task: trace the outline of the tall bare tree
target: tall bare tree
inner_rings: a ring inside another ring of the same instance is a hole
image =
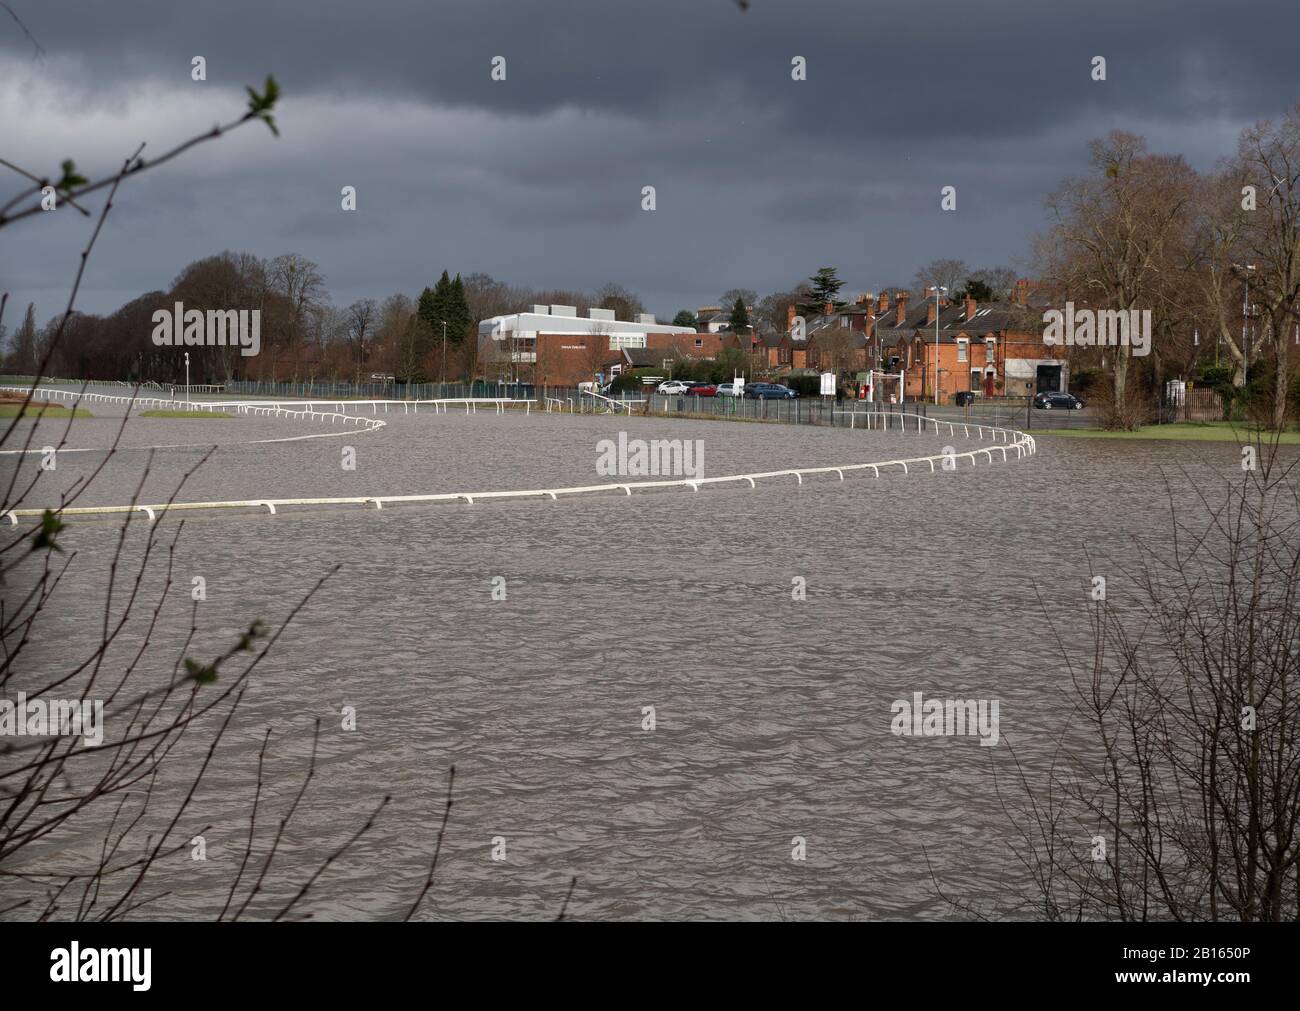
[[[1181,232],[1188,227],[1195,175],[1180,156],[1150,155],[1142,138],[1118,130],[1090,144],[1093,175],[1068,180],[1045,201],[1054,221],[1041,249],[1045,252],[1047,277],[1057,297],[1103,310],[1152,310],[1153,331],[1168,330],[1168,311],[1174,302],[1172,268],[1180,248]],[[1111,372],[1110,394],[1103,418],[1108,428],[1134,428],[1143,420],[1129,390],[1130,347],[1116,346],[1104,350]]]
[[[1255,188],[1255,209],[1245,211],[1242,238],[1244,252],[1254,269],[1240,271],[1265,327],[1263,338],[1271,350],[1274,373],[1270,424],[1274,430],[1283,431],[1287,422],[1292,333],[1300,314],[1300,103],[1295,104],[1278,123],[1263,121],[1245,130],[1239,142],[1237,159],[1241,177]]]

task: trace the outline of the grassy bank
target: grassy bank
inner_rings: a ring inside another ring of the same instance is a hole
[[[1259,434],[1266,443],[1278,437],[1273,432],[1260,432],[1243,424],[1221,421],[1217,422],[1181,422],[1163,425],[1146,426],[1133,431],[1111,431],[1095,429],[1043,429],[1035,428],[1027,430],[1035,437],[1060,437],[1073,438],[1199,441],[1253,443]],[[1286,445],[1300,445],[1300,431],[1293,430],[1282,433],[1278,441]]]
[[[157,418],[186,419],[198,419],[229,418],[233,416],[222,412],[202,411],[166,410],[147,410],[139,413],[138,417]]]
[[[79,408],[74,410],[63,406],[34,403],[25,406],[20,403],[0,403],[0,417],[11,418],[21,415],[48,419],[86,418],[92,416],[89,411]]]

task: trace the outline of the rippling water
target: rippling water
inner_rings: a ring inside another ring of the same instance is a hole
[[[188,514],[175,555],[176,581],[140,684],[163,681],[189,626],[191,576],[207,580],[192,656],[216,655],[256,616],[276,623],[324,572],[340,565],[263,664],[177,838],[210,823],[206,864],[170,857],[152,888],[172,891],[149,916],[212,917],[243,847],[262,731],[272,726],[266,830],[298,785],[315,717],[323,722],[318,773],[277,861],[288,880],[249,909],[264,916],[358,826],[385,793],[394,799],[373,829],[319,880],[303,907],[319,919],[401,917],[421,886],[441,817],[448,766],[456,765],[456,796],[436,880],[421,916],[553,918],[576,875],[570,914],[578,918],[940,918],[959,915],[939,897],[930,868],[948,895],[989,913],[1012,914],[1030,886],[1008,847],[1015,835],[994,787],[1011,788],[1008,744],[1035,771],[1059,744],[1080,746],[1054,626],[1070,648],[1086,647],[1087,556],[1120,587],[1134,538],[1169,543],[1165,471],[1181,508],[1199,509],[1186,469],[1205,486],[1240,473],[1235,445],[1041,439],[1036,458],[945,473],[770,481],[747,487],[575,499],[248,514]],[[156,444],[219,444],[214,456],[184,487],[179,499],[407,494],[595,483],[596,441],[617,436],[704,439],[706,474],[837,464],[967,449],[964,439],[737,423],[582,416],[462,415],[388,416],[385,430],[293,442],[241,444],[323,429],[264,419],[182,422],[132,418],[121,450],[78,504],[127,502]],[[116,523],[81,520],[62,536],[79,557],[56,596],[57,617],[26,655],[17,690],[94,647]],[[986,749],[974,738],[908,738],[890,734],[890,702],[913,694],[1000,700],[1001,745]],[[101,453],[64,453],[27,504],[49,504],[102,461]],[[164,500],[200,450],[156,449],[141,500]],[[106,447],[119,420],[100,409],[69,432],[71,448]],[[186,788],[202,755],[198,740],[167,761],[171,790]],[[89,851],[96,837],[88,833],[49,858]],[[138,558],[146,528],[134,523],[125,555]],[[793,837],[806,839],[807,862],[791,861]],[[342,707],[356,707],[356,730],[340,729]],[[657,729],[642,731],[642,707],[655,706]],[[356,448],[357,470],[339,466],[343,446]],[[506,861],[491,860],[493,837],[505,837]],[[791,600],[794,577],[806,579],[807,600]],[[507,600],[492,600],[494,576],[505,577]],[[17,463],[0,459],[6,481]]]

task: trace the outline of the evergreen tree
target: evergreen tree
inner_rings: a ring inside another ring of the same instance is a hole
[[[838,294],[844,283],[838,276],[837,269],[833,267],[822,267],[809,280],[812,291],[812,298],[808,304],[799,308],[807,315],[819,315],[823,313],[825,304],[830,302],[835,309],[841,307],[844,303],[838,300]]]
[[[730,316],[730,325],[733,332],[744,334],[748,329],[750,325],[750,321],[747,309],[742,298],[738,297],[733,305]]]
[[[693,327],[697,327],[697,319],[695,313],[686,309],[682,309],[673,318],[672,325],[676,326]]]
[[[472,318],[461,277],[458,273],[448,288],[448,338],[458,345],[464,342],[477,322]]]
[[[447,322],[446,333],[449,342],[456,339],[451,312],[451,303],[452,283],[445,269],[433,289],[425,288],[420,297],[418,305],[418,313],[421,319],[427,326],[430,333],[441,343],[443,335],[443,322]]]
[[[13,371],[21,375],[34,374],[37,364],[37,336],[34,315],[34,303],[29,303],[23,322],[13,337],[13,353],[10,366]]]

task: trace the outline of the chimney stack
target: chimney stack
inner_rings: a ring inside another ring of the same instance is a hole
[[[896,328],[904,325],[906,320],[908,296],[907,292],[899,292],[897,298],[897,306],[895,324]]]
[[[787,307],[787,332],[793,328],[796,314],[796,309],[794,304],[789,304]]]
[[[1027,304],[1029,284],[1028,279],[1022,278],[1016,281],[1012,302],[1022,306]]]
[[[977,300],[967,295],[964,305],[964,321],[968,321],[974,318],[977,308]]]
[[[824,302],[823,315],[829,317],[834,314],[834,305],[831,301]]]
[[[886,291],[882,291],[879,297],[878,304],[878,314],[882,315],[888,312],[890,305],[889,293]]]
[[[931,299],[927,300],[927,312],[926,325],[934,325],[936,318],[936,304],[932,297]]]

